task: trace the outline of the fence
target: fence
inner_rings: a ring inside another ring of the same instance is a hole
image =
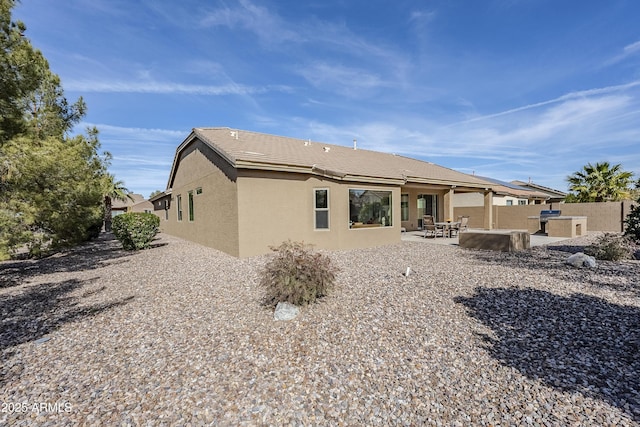
[[[493,223],[492,228],[496,229],[527,230],[527,217],[539,215],[541,210],[557,209],[561,211],[563,216],[587,216],[587,231],[596,231],[619,232],[624,231],[624,220],[630,212],[633,201],[628,200],[620,202],[586,203],[560,203],[510,206],[492,206]],[[469,216],[469,228],[484,228],[484,207],[455,207],[454,212],[455,216],[465,215]]]

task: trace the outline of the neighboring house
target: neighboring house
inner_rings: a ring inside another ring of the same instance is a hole
[[[515,180],[510,182],[515,185],[533,190],[547,195],[549,203],[553,203],[564,202],[567,193],[534,183],[530,181],[526,182]]]
[[[114,217],[123,213],[130,212],[143,212],[152,213],[154,212],[154,208],[152,203],[139,194],[129,193],[129,197],[124,200],[112,199],[112,216]]]
[[[433,214],[437,220],[453,217],[453,195],[462,192],[484,192],[487,229],[492,224],[491,207],[493,194],[491,184],[479,178],[430,163],[396,155],[317,142],[226,128],[195,128],[177,149],[170,173],[166,191],[151,198],[155,212],[161,217],[161,231],[218,249],[234,256],[245,257],[269,252],[269,248],[289,239],[312,244],[321,249],[341,249],[366,247],[400,242],[401,229],[414,230],[420,228],[423,214]]]
[[[490,182],[494,193],[493,200],[493,205],[498,206],[525,205],[546,203],[549,198],[548,194],[511,183],[487,177],[474,175],[482,180]],[[454,207],[464,207],[483,206],[484,202],[484,195],[481,193],[466,193],[462,194],[456,194],[454,198]]]

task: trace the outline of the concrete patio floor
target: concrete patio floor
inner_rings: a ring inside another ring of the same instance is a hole
[[[401,237],[402,241],[417,241],[445,245],[458,245],[458,237],[456,236],[451,238],[443,237],[436,237],[438,238],[429,237],[425,238],[423,231],[408,231],[403,233]],[[530,247],[546,245],[569,239],[564,237],[551,237],[544,235],[534,234],[530,236]],[[507,233],[511,231],[526,231],[524,230],[495,230],[473,229],[469,229],[469,231],[488,233]]]

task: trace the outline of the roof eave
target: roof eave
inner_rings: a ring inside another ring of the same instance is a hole
[[[233,167],[236,167],[235,160],[227,153],[218,147],[196,128],[194,128],[184,141],[177,147],[170,172],[169,179],[167,183],[167,189],[169,193],[172,187],[174,176],[179,160],[181,152],[190,144],[195,140],[199,140],[220,156]]]
[[[325,169],[315,165],[308,166],[304,165],[292,165],[250,161],[248,160],[237,160],[235,164],[236,168],[241,169],[260,170],[265,171],[295,173],[309,174],[346,182],[363,182],[376,184],[397,185],[404,185],[405,180],[400,178],[382,177],[374,177],[362,175],[347,174],[342,172]]]
[[[490,190],[491,186],[487,184],[481,183],[472,183],[460,181],[445,180],[439,179],[433,179],[418,177],[407,177],[406,180],[407,183],[416,184],[422,184],[439,185],[452,188],[456,188],[461,187],[466,188],[470,188],[482,190]]]

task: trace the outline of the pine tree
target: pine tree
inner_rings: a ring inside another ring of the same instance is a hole
[[[96,235],[102,226],[103,185],[109,158],[108,152],[101,155],[97,129],[88,129],[86,135],[69,136],[70,132],[83,116],[86,108],[82,98],[71,104],[66,99],[58,76],[52,73],[44,56],[34,48],[25,36],[26,25],[11,20],[11,11],[15,4],[15,0],[0,0],[0,259],[5,259],[18,248],[26,247],[31,255],[36,256],[61,247],[75,244]]]

